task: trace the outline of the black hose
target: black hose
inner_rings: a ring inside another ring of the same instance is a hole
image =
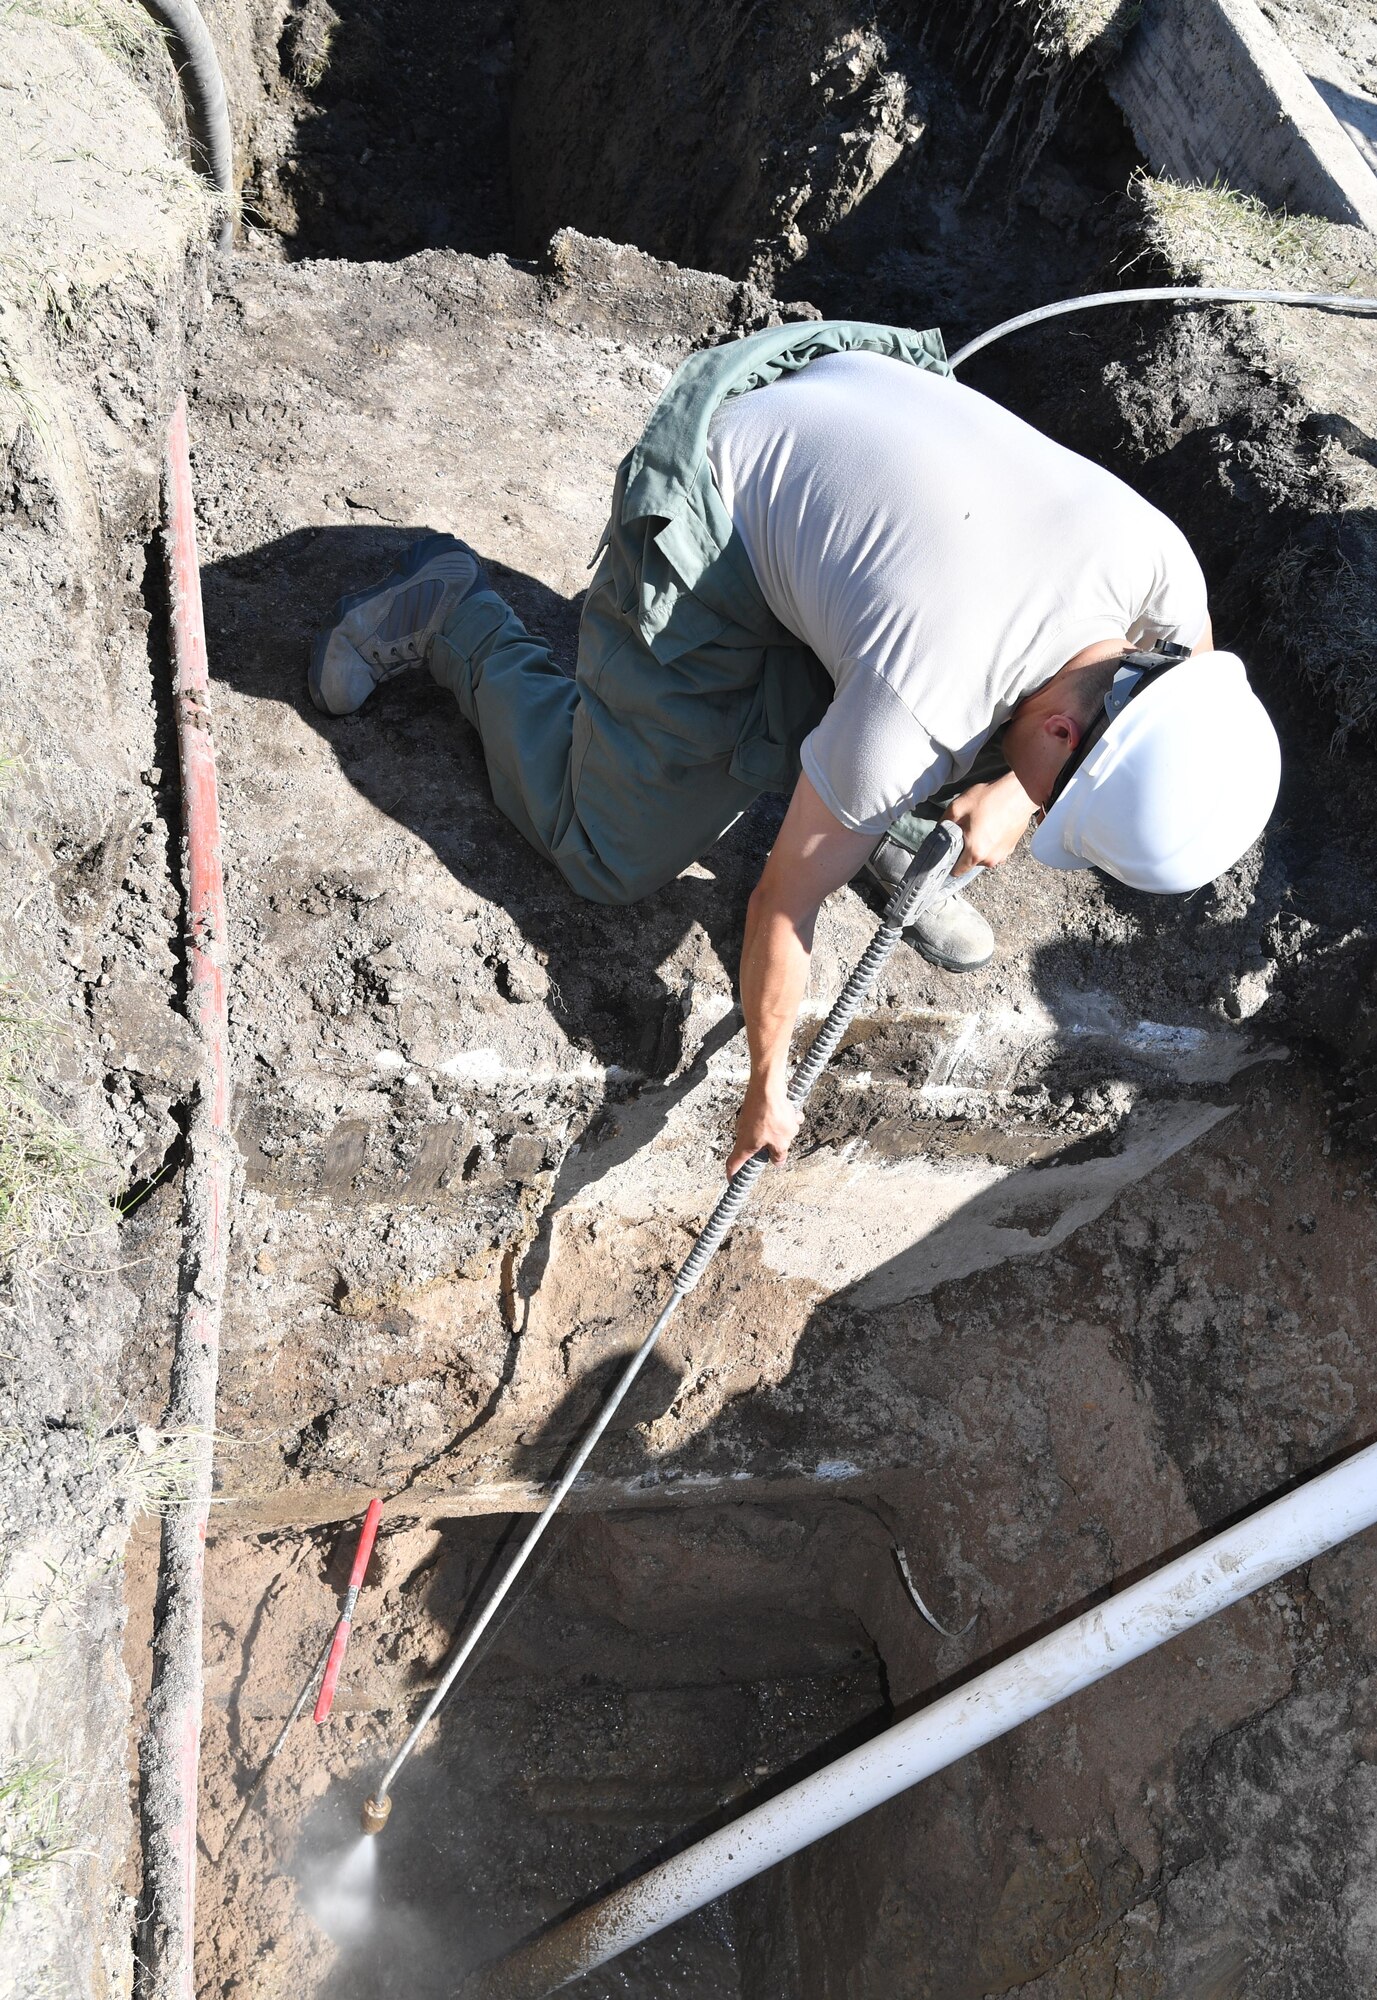
[[[923,908],[937,899],[962,852],[962,837],[953,822],[943,819],[930,833],[888,902],[880,925],[847,981],[791,1081],[787,1093],[790,1104],[801,1105],[837,1049],[858,1008],[922,902]],[[769,1161],[769,1150],[763,1149],[749,1158],[732,1178],[672,1283],[675,1296],[694,1290],[707,1265],[749,1197],[751,1189]]]
[[[195,0],[141,0],[145,7],[166,31],[186,102],[188,123],[203,171],[222,197],[223,212],[217,235],[217,246],[222,252],[232,249],[236,203],[231,126],[222,72],[212,39]]]

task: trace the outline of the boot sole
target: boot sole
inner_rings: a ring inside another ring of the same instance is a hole
[[[341,596],[336,602],[329,622],[314,635],[311,645],[308,673],[308,690],[314,706],[324,714],[336,714],[325,701],[321,691],[325,655],[332,632],[354,610],[371,598],[408,581],[441,548],[460,547],[473,554],[478,573],[474,588],[482,587],[485,573],[477,555],[455,537],[438,533],[421,538],[407,553],[403,560],[380,583],[365,590]]]
[[[977,959],[958,959],[927,945],[918,934],[909,931],[908,938],[910,943],[928,962],[944,970],[956,974],[977,970],[990,962],[995,955],[995,945],[982,957]]]

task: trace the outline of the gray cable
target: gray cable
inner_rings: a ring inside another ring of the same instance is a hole
[[[949,358],[953,371],[973,355],[1008,334],[1052,318],[1102,306],[1152,302],[1223,303],[1256,303],[1298,306],[1360,316],[1377,316],[1377,298],[1333,294],[1184,286],[1136,288],[1085,295],[1047,305],[1011,318],[968,342]]]
[[[217,246],[222,252],[232,249],[236,203],[231,126],[221,66],[205,22],[194,0],[142,0],[143,5],[169,34],[172,58],[187,100],[188,124],[204,159],[208,175],[223,199],[224,211],[217,234]]]

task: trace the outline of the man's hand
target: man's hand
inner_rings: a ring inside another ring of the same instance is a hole
[[[946,814],[962,831],[964,847],[953,874],[959,877],[975,867],[996,868],[1014,852],[1037,806],[1011,771],[993,782],[974,785],[955,799]]]
[[[777,1163],[783,1160],[801,1119],[787,1101],[789,1044],[806,983],[816,915],[825,897],[856,874],[875,844],[875,836],[849,831],[827,810],[807,778],[801,776],[779,834],[748,907],[740,975],[741,997],[751,1058],[751,1080],[737,1125],[736,1141],[726,1168],[730,1176],[764,1145]]]
[[[734,1146],[727,1170],[729,1176],[763,1148],[768,1148],[773,1164],[781,1164],[802,1122],[802,1115],[782,1092],[771,1098],[753,1082],[749,1087],[737,1120]]]

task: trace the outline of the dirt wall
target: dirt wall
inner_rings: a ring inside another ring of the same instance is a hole
[[[511,124],[514,247],[532,255],[561,225],[640,244],[663,258],[753,278],[787,298],[808,298],[827,312],[968,333],[1045,288],[1098,266],[1115,203],[1137,159],[1120,118],[1086,65],[1063,108],[1042,69],[1020,78],[1028,40],[1008,10],[876,5],[855,9],[817,0],[792,12],[787,36],[768,7],[754,4],[725,11],[715,33],[702,34],[700,14],[671,0],[637,11],[584,0],[571,8],[524,0],[515,15]]]
[[[157,521],[161,436],[182,369],[185,335],[200,311],[211,202],[181,161],[175,77],[141,10],[108,6],[35,15],[12,9],[0,24],[5,159],[16,164],[0,226],[0,594],[3,598],[3,916],[0,927],[4,1339],[0,1339],[0,1767],[5,1803],[0,1989],[17,1995],[125,1993],[131,1976],[127,1685],[119,1659],[123,1554],[131,1517],[176,1482],[155,1430],[137,1431],[116,1387],[137,1290],[110,1198],[160,1170],[179,1137],[174,1111],[187,1090],[187,1039],[178,1012],[175,777],[148,644],[159,596],[147,549]]]

